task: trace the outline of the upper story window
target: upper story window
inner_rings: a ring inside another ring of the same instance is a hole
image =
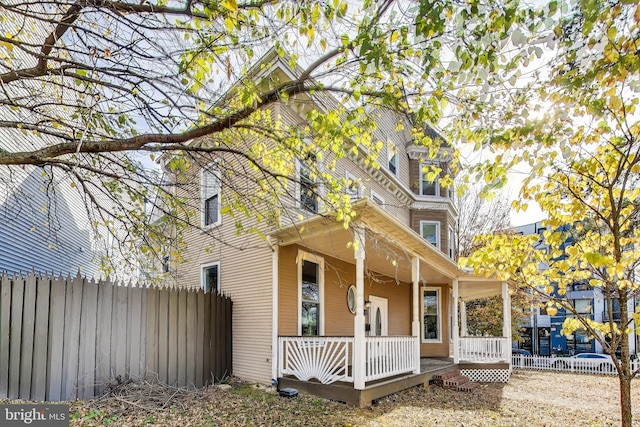
[[[577,299],[575,300],[574,301],[574,307],[577,313],[581,315],[586,315],[593,314],[593,300],[591,299]]]
[[[201,224],[203,228],[209,228],[221,224],[220,205],[221,181],[219,171],[215,164],[210,164],[203,168],[201,174]]]
[[[346,172],[346,186],[345,191],[350,197],[352,201],[358,199],[362,197],[361,185],[359,181],[352,173]]]
[[[440,249],[440,223],[437,221],[420,221],[420,229],[422,237],[430,243]]]
[[[317,158],[315,154],[309,153],[305,160],[300,161],[299,166],[299,199],[301,207],[312,212],[318,212],[318,186],[316,178],[312,168],[317,164]]]
[[[437,175],[433,181],[429,181],[428,177],[428,173],[424,172],[422,165],[420,168],[420,195],[431,196],[440,196],[439,180]]]
[[[398,161],[398,155],[397,148],[391,143],[387,143],[388,165],[389,171],[393,174],[397,176],[399,168]]]

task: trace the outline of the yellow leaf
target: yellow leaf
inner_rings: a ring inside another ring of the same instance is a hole
[[[236,0],[225,0],[221,2],[222,7],[223,7],[233,12],[237,12],[238,8],[238,5]]]

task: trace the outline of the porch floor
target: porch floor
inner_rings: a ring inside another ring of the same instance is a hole
[[[421,358],[421,372],[417,374],[409,373],[373,381],[367,382],[364,390],[355,390],[352,383],[338,382],[331,384],[322,384],[316,381],[302,381],[292,377],[279,378],[278,389],[290,387],[295,388],[300,391],[332,400],[339,401],[364,407],[370,406],[374,400],[405,389],[420,385],[427,386],[435,374],[446,372],[456,367],[452,359],[444,358],[440,359],[434,358]]]

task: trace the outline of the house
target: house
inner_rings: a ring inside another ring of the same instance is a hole
[[[532,308],[530,318],[522,325],[524,342],[522,346],[534,354],[542,355],[571,354],[571,355],[586,352],[604,353],[602,346],[584,330],[578,330],[570,336],[561,335],[562,326],[566,318],[573,315],[562,308],[553,316],[549,315],[544,307],[538,307],[536,303]],[[577,282],[568,286],[565,298],[570,301],[579,313],[597,322],[608,322],[609,315],[602,289],[592,287],[586,282]],[[542,238],[542,234],[546,229],[541,221],[516,227],[514,231],[523,235],[536,234],[541,236],[536,248],[544,251],[547,247]],[[638,346],[638,337],[636,331],[629,335],[629,346],[631,354],[636,354]],[[618,310],[611,313],[613,319],[619,321],[620,317],[619,306]],[[635,312],[634,301],[629,300],[629,312]],[[564,244],[568,245],[573,244],[570,236]],[[615,306],[618,301],[613,301]],[[539,268],[545,268],[544,264]]]
[[[367,163],[361,150],[339,160],[333,173],[353,183],[343,191],[353,199],[354,215],[348,229],[329,211],[324,211],[319,197],[308,194],[321,195],[323,186],[305,167],[305,159],[298,159],[296,191],[289,191],[293,200],[283,200],[279,226],[264,226],[265,240],[254,234],[236,233],[235,218],[221,213],[230,189],[207,167],[193,171],[189,181],[199,183],[200,202],[202,228],[189,231],[183,237],[188,244],[182,262],[171,267],[177,285],[221,290],[233,298],[233,374],[247,380],[265,383],[277,380],[280,387],[293,387],[325,397],[366,405],[372,400],[401,389],[428,382],[434,374],[457,366],[474,379],[506,381],[510,373],[511,345],[509,290],[506,283],[473,276],[458,268],[453,250],[453,225],[457,215],[451,191],[425,176],[423,166],[430,161],[424,148],[412,143],[409,118],[387,110],[376,110],[378,125],[375,137],[388,142],[380,154],[380,168]],[[504,301],[504,332],[502,337],[460,337],[459,317],[464,301],[501,294]],[[309,108],[332,108],[338,101],[321,93],[271,104],[271,116],[289,123],[304,123]],[[257,82],[274,77],[293,80],[300,70],[294,70],[272,50],[250,74]],[[448,151],[443,147],[438,163],[444,171],[447,167]],[[207,144],[206,138],[193,143]],[[212,237],[219,243],[211,247]]]
[[[93,210],[88,204],[86,196],[71,178],[72,174],[50,165],[34,166],[4,166],[0,167],[0,274],[18,275],[33,272],[37,274],[72,275],[80,274],[87,277],[100,277],[101,258],[106,255],[113,256],[113,240],[101,225],[96,226],[97,218],[91,216]],[[19,81],[5,84],[0,92],[0,116],[4,121],[29,125],[53,122],[52,118],[70,116],[68,106],[49,91],[43,91],[39,81],[33,89],[30,82]],[[16,152],[33,150],[60,141],[45,132],[37,133],[6,125],[0,129],[0,150]],[[8,14],[0,24],[3,33],[12,34],[20,28],[29,28],[30,42],[36,44],[45,40],[51,30],[41,21],[2,10]],[[9,45],[0,48],[0,54],[5,58],[0,69],[2,73],[16,68],[35,66],[37,59],[23,49],[7,50]],[[30,9],[34,15],[46,13],[45,6],[33,4]],[[73,91],[63,91],[65,97],[72,97]],[[94,198],[100,199],[100,194],[93,194]]]
[[[45,189],[50,185],[55,187],[56,183],[47,172],[51,169],[31,167],[23,169],[6,167],[0,175],[11,176],[11,184],[3,185],[0,191],[0,273],[5,272],[9,274],[25,274],[33,271],[38,274],[73,275],[77,273],[91,277],[98,274],[98,264],[95,259],[97,248],[85,214],[83,219],[84,203],[71,193],[71,188],[65,189],[58,187],[57,191],[51,192]],[[1,142],[4,135],[0,135]]]

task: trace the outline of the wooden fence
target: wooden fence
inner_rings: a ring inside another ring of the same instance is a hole
[[[106,282],[89,281],[79,276],[72,278],[41,277],[34,275],[8,277],[0,275],[0,398],[55,401],[90,398],[101,394],[105,385],[116,379],[139,379],[152,377],[170,385],[199,387],[230,374],[232,366],[231,343],[231,300],[227,297],[195,291],[116,285]]]

